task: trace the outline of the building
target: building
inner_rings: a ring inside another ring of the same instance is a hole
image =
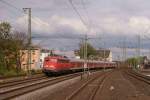
[[[112,62],[112,52],[110,50],[106,49],[98,49],[100,50],[96,50],[97,54],[97,59],[104,61],[108,61]]]
[[[28,68],[29,62],[28,64],[29,60],[29,56],[28,51],[27,49],[20,50],[20,55],[21,69],[26,70],[35,70],[40,69],[40,62],[39,64],[40,60],[40,48],[32,48],[31,51],[31,68]]]
[[[100,50],[96,50],[96,55],[90,55],[88,58],[90,59],[103,61],[107,61],[112,62],[112,52],[110,50],[106,49],[98,49]],[[80,58],[79,54],[79,50],[75,50],[74,53],[76,56],[76,58]]]
[[[140,60],[141,66],[140,66],[142,70],[143,68],[146,69],[150,69],[150,58],[149,60],[147,56],[143,56],[141,62]]]
[[[50,55],[52,52],[51,50],[43,49],[42,49],[40,53],[40,68],[44,67],[43,66],[44,58]]]
[[[76,57],[74,51],[65,51],[57,50],[53,50],[53,53],[60,56],[65,56],[71,59]]]

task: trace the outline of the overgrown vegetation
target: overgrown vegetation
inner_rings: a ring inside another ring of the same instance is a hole
[[[96,54],[96,49],[89,43],[87,43],[87,58],[90,59],[91,57],[96,55],[97,53]],[[85,45],[84,44],[80,44],[79,56],[82,58],[84,58],[84,51],[85,53],[84,48],[85,50]]]
[[[127,64],[134,68],[137,68],[137,66],[143,64],[144,60],[144,58],[142,57],[131,57],[133,58],[128,58],[126,61]]]
[[[24,73],[21,69],[21,65],[20,56],[21,58],[20,50],[26,47],[27,45],[27,35],[26,37],[25,33],[14,31],[12,33],[11,29],[11,25],[7,22],[4,22],[0,23],[0,76],[14,75],[19,74],[23,74],[21,73],[25,74]]]

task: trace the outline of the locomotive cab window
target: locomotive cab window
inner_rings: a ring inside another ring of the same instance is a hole
[[[48,62],[57,62],[57,59],[50,59],[46,58],[45,61]]]
[[[49,60],[50,59],[46,59],[44,60],[48,62]]]
[[[58,59],[58,62],[61,63],[69,63],[69,60],[62,59]]]

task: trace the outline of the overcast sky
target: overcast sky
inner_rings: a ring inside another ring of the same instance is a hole
[[[38,38],[33,38],[33,42],[47,48],[51,48],[65,50],[70,50],[77,49],[78,45],[81,40],[80,38],[83,38],[86,33],[89,38],[94,38],[89,40],[96,48],[105,47],[113,49],[114,51],[118,51],[115,49],[123,45],[123,41],[127,41],[126,43],[127,47],[134,48],[137,44],[137,35],[141,34],[142,40],[142,48],[146,49],[150,47],[149,45],[149,41],[144,38],[149,37],[150,19],[150,15],[149,11],[150,7],[150,0],[72,0],[73,4],[81,16],[84,22],[84,25],[80,18],[74,10],[68,0],[0,0],[0,21],[9,21],[14,28],[12,29],[27,32],[27,16],[23,12],[22,8],[32,7],[32,31],[33,37],[40,37]]]

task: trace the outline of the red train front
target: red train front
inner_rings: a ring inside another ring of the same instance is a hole
[[[49,56],[45,58],[44,61],[43,67],[43,71],[46,75],[50,74],[54,74],[60,72],[58,73],[65,71],[65,70],[69,70],[70,65],[71,67],[70,60],[69,59],[64,57],[58,56]]]

